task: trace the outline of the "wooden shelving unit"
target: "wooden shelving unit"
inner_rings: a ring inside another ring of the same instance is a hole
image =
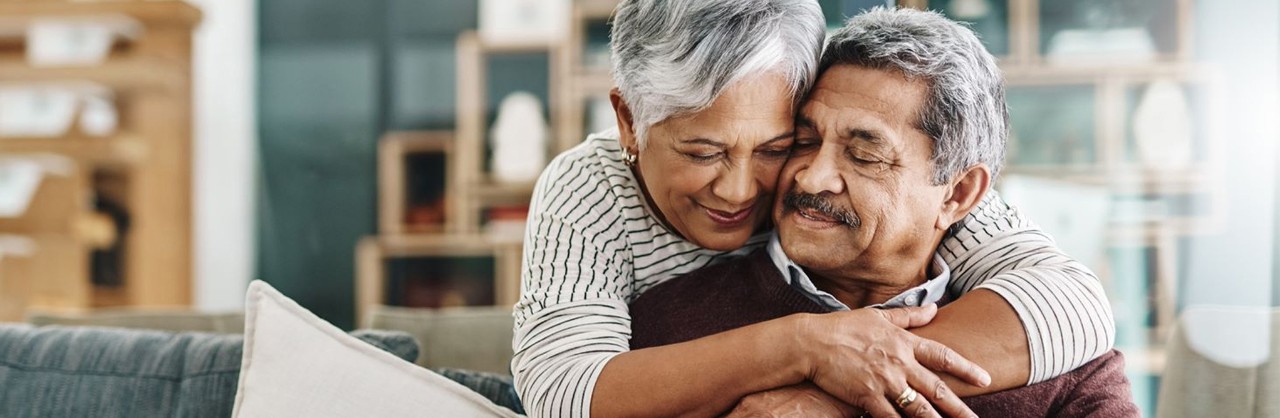
[[[562,110],[558,108],[564,99],[564,83],[563,56],[566,52],[565,45],[554,43],[501,43],[487,42],[474,32],[465,32],[457,38],[457,89],[456,156],[451,161],[458,166],[454,176],[448,180],[452,189],[458,191],[449,208],[448,231],[458,233],[477,233],[483,228],[482,212],[494,198],[508,201],[522,199],[527,202],[532,193],[532,184],[504,184],[493,181],[483,168],[488,132],[486,121],[489,114],[487,98],[488,59],[489,55],[514,53],[533,54],[547,54],[550,78],[548,82],[551,106],[547,111],[548,120],[555,121]],[[564,128],[553,123],[550,128],[548,156],[553,156],[565,147],[553,140],[564,136]]]
[[[150,149],[144,140],[127,135],[108,138],[64,138],[58,139],[36,138],[12,138],[0,139],[0,155],[11,155],[41,153],[50,153],[68,157],[84,165],[98,165],[127,166],[144,162],[148,155]]]
[[[372,305],[386,303],[388,261],[399,259],[437,259],[479,257],[493,257],[494,304],[508,307],[518,300],[522,234],[513,233],[512,228],[489,229],[484,215],[488,209],[528,205],[535,186],[533,182],[498,182],[484,169],[489,127],[488,79],[491,57],[504,54],[546,54],[549,68],[547,117],[550,132],[547,153],[548,159],[584,140],[584,99],[593,96],[606,96],[613,84],[607,68],[588,68],[583,64],[584,34],[587,20],[606,20],[616,5],[616,0],[574,1],[570,34],[565,40],[551,42],[488,42],[474,32],[461,33],[456,40],[457,72],[456,124],[454,131],[431,133],[436,138],[448,137],[446,178],[441,179],[447,192],[444,224],[440,231],[418,231],[402,226],[404,215],[405,155],[414,149],[412,137],[423,138],[422,132],[389,132],[380,143],[380,235],[361,240],[356,249],[357,279],[356,292],[357,317],[362,317]]]
[[[0,138],[0,154],[7,156],[35,154],[61,155],[74,163],[75,170],[65,176],[47,176],[31,208],[21,218],[0,220],[0,233],[31,236],[37,247],[31,256],[13,260],[4,279],[7,283],[23,282],[25,308],[73,310],[105,306],[189,306],[192,300],[192,239],[191,204],[192,118],[191,66],[192,32],[203,16],[197,8],[183,1],[123,1],[103,2],[45,1],[33,2],[0,2],[0,81],[7,85],[90,82],[112,90],[119,119],[117,133],[104,138],[90,138],[73,132],[62,138]],[[25,61],[25,28],[36,20],[50,18],[131,20],[140,29],[138,35],[117,41],[104,63],[98,65],[40,68]],[[103,231],[105,226],[85,227],[85,222],[108,222],[104,230],[114,231],[114,224],[93,209],[93,196],[106,196],[127,210],[130,224],[124,236],[112,237],[123,242],[122,281],[118,287],[95,287],[90,278],[90,253],[106,245],[90,231]]]
[[[492,257],[494,262],[493,297],[495,306],[512,306],[519,298],[519,284],[522,241],[502,240],[489,235],[475,234],[417,234],[402,236],[384,235],[364,238],[356,246],[356,323],[363,323],[364,317],[375,305],[386,304],[388,279],[385,265],[390,260],[412,258]]]
[[[409,234],[442,232],[446,226],[443,222],[427,225],[419,225],[408,222],[407,215],[410,203],[408,178],[411,174],[408,159],[411,155],[428,153],[443,157],[445,178],[454,176],[449,170],[457,167],[449,161],[454,149],[454,137],[452,132],[440,131],[400,131],[389,133],[379,140],[378,158],[379,208],[379,231],[380,235],[395,236]],[[456,192],[450,189],[449,184],[441,178],[441,198],[446,204],[453,199]]]

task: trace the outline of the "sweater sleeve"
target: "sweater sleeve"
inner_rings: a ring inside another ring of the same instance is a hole
[[[616,200],[592,170],[588,162],[557,158],[544,172],[536,185],[524,242],[521,297],[514,310],[515,322],[513,373],[517,390],[528,414],[533,417],[589,417],[592,392],[601,371],[609,360],[628,349],[630,322],[626,304],[632,290],[632,273],[626,249],[622,215],[610,209]]]
[[[1123,356],[1117,351],[1112,351],[1082,368],[1087,372],[1078,379],[1071,392],[1065,395],[1062,404],[1051,415],[1059,417],[1102,418],[1137,418],[1143,416],[1135,403],[1130,384],[1125,374],[1125,364]]]
[[[1049,237],[991,190],[976,209],[950,232],[938,250],[953,271],[952,292],[964,293],[974,289],[989,289],[1007,300],[1017,313],[1026,331],[1031,355],[1030,384],[1047,380],[1068,372],[1096,358],[1111,349],[1114,343],[1114,319],[1101,283],[1088,267],[1061,252]]]

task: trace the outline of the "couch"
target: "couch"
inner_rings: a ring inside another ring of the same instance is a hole
[[[0,323],[0,417],[226,417],[231,416],[238,382],[243,340],[240,335],[199,332],[175,332],[83,326],[39,326]],[[352,333],[356,337],[408,361],[414,361],[419,355],[418,345],[410,335],[400,332],[363,330]]]
[[[212,313],[176,311],[103,310],[89,314],[29,313],[26,324],[0,324],[0,417],[94,416],[111,417],[230,417],[241,363],[244,319],[242,312]],[[431,368],[505,405],[519,402],[509,390],[512,326],[510,309],[497,307],[452,308],[436,310],[376,306],[365,325],[366,329],[351,334],[400,358]],[[489,373],[458,373],[458,368]]]

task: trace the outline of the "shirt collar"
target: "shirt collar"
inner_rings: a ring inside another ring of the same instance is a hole
[[[818,289],[803,269],[788,258],[782,249],[776,230],[772,235],[766,248],[769,256],[786,283],[818,304],[834,311],[845,311],[851,309],[829,293]],[[883,303],[869,306],[877,308],[890,308],[914,306],[922,306],[932,303],[944,303],[946,291],[951,278],[950,267],[936,252],[933,256],[933,270],[939,273],[924,283],[906,290]]]

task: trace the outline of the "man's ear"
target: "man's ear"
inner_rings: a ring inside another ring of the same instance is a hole
[[[632,153],[638,152],[637,142],[633,123],[634,121],[632,114],[628,106],[617,87],[610,89],[609,97],[616,116],[618,129],[620,134],[620,143],[624,149]]]
[[[982,201],[990,186],[991,175],[988,167],[984,164],[978,164],[967,169],[953,178],[949,185],[948,194],[943,202],[943,207],[937,219],[936,228],[944,231],[963,218]]]

